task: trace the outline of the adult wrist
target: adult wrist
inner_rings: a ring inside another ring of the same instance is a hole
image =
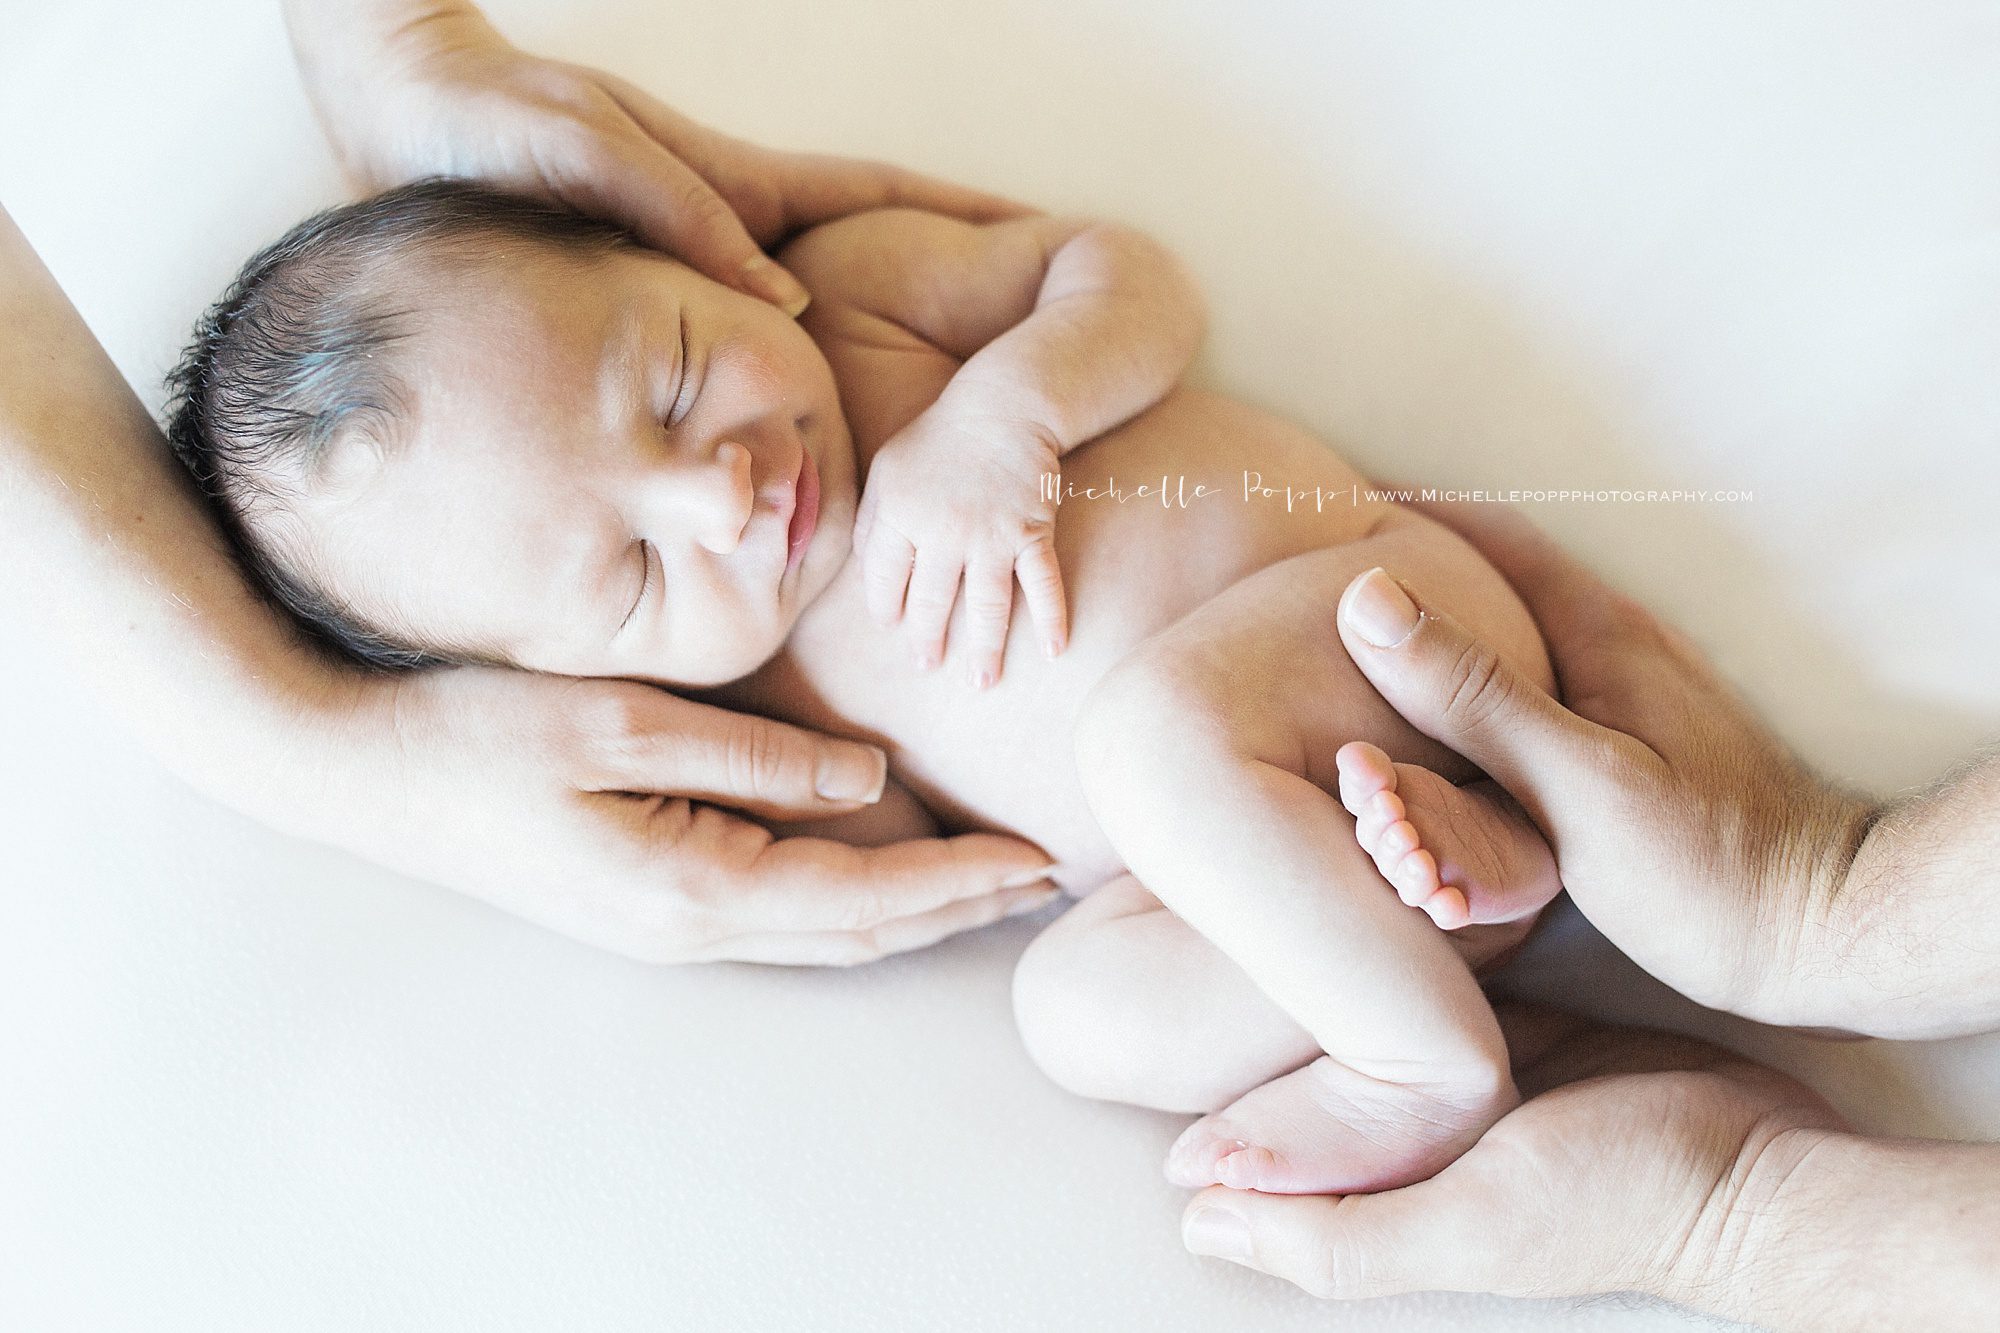
[[[1853,1030],[1865,1026],[1849,993],[1858,935],[1880,905],[1880,884],[1870,872],[1865,851],[1877,828],[1882,810],[1878,804],[1817,781],[1793,799],[1791,825],[1774,838],[1770,863],[1761,877],[1763,892],[1777,895],[1784,905],[1777,920],[1760,928],[1780,932],[1776,948],[1758,950],[1748,963],[1756,970],[1751,1000],[1727,1006],[1736,1012],[1772,1025]]]
[[[1783,1134],[1783,1150],[1760,1156],[1734,1206],[1741,1244],[1715,1271],[1707,1289],[1694,1282],[1677,1299],[1723,1315],[1777,1329],[1809,1329],[1816,1333],[1909,1326],[1948,1329],[1989,1327],[2000,1298],[2000,1150],[1993,1145],[1877,1138],[1845,1131],[1794,1129]]]
[[[1821,1327],[1822,1295],[1838,1252],[1819,1212],[1826,1187],[1820,1178],[1829,1146],[1857,1136],[1814,1127],[1794,1127],[1754,1136],[1743,1145],[1736,1160],[1703,1201],[1690,1234],[1645,1291],[1662,1299],[1709,1313],[1773,1328]]]

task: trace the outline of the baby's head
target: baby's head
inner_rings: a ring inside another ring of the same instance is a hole
[[[745,675],[770,657],[847,556],[855,504],[855,459],[829,367],[806,332],[781,312],[636,245],[617,229],[547,205],[465,184],[433,180],[317,215],[253,258],[201,324],[171,383],[170,442],[209,496],[253,577],[332,645],[378,667],[479,660],[576,675],[624,675],[679,685],[713,685]]]

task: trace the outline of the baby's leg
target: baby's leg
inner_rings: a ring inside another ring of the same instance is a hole
[[[1133,876],[1123,875],[1086,896],[1033,941],[1020,960],[1014,975],[1014,1008],[1022,1040],[1040,1068],[1061,1087],[1086,1097],[1193,1114],[1217,1111],[1244,1093],[1315,1058],[1321,1051],[1311,1035],[1273,1005],[1238,967],[1162,906]]]
[[[1078,732],[1078,756],[1092,808],[1126,863],[1167,905],[1239,965],[1329,1053],[1190,1132],[1175,1154],[1178,1179],[1281,1191],[1380,1189],[1427,1176],[1457,1156],[1516,1100],[1499,1031],[1471,975],[1430,923],[1389,896],[1331,796],[1339,741],[1359,735],[1438,766],[1455,762],[1390,714],[1348,661],[1333,629],[1331,609],[1347,580],[1370,564],[1392,562],[1437,588],[1460,589],[1453,612],[1474,623],[1531,671],[1547,674],[1531,624],[1491,571],[1430,531],[1405,523],[1351,546],[1298,557],[1247,579],[1147,644],[1094,693]]]
[[[1270,1001],[1246,974],[1127,873],[1095,890],[1039,935],[1022,955],[1014,975],[1014,1005],[1021,1038],[1040,1068],[1061,1086],[1082,1096],[1184,1113],[1215,1113],[1265,1083],[1311,1062],[1322,1053],[1312,1036]],[[1530,921],[1453,933],[1451,943],[1476,971],[1511,952],[1527,936]]]

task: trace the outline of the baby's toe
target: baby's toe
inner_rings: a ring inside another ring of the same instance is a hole
[[[1389,792],[1382,792],[1370,799],[1356,817],[1356,839],[1364,848],[1373,852],[1379,845],[1384,834],[1393,825],[1406,819],[1407,812],[1399,797]]]
[[[1393,792],[1396,784],[1395,767],[1384,751],[1368,742],[1348,742],[1335,755],[1341,803],[1352,814],[1359,816],[1373,797],[1382,792]]]
[[[1439,874],[1435,859],[1429,851],[1419,847],[1398,859],[1385,872],[1385,876],[1396,890],[1400,899],[1408,906],[1416,907],[1426,905],[1440,890]]]
[[[1221,1158],[1215,1166],[1216,1183],[1233,1189],[1272,1192],[1289,1192],[1285,1184],[1293,1174],[1282,1160],[1269,1148],[1251,1145],[1229,1153]]]
[[[1463,892],[1455,887],[1443,886],[1437,888],[1421,905],[1437,926],[1445,930],[1457,930],[1471,923],[1469,905]]]
[[[1169,1183],[1184,1188],[1201,1188],[1222,1182],[1218,1174],[1220,1163],[1226,1158],[1245,1149],[1248,1145],[1241,1139],[1233,1136],[1216,1116],[1207,1116],[1197,1121],[1182,1133],[1169,1150],[1163,1170]]]

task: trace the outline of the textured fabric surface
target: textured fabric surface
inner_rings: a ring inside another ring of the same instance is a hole
[[[1449,487],[1749,491],[1735,503],[1540,503],[1531,512],[1598,567],[1690,630],[1803,754],[1878,791],[1923,782],[2000,729],[2000,552],[1990,511],[2000,493],[2000,12],[1988,3],[1538,4],[1440,8],[1396,3],[1032,0],[969,7],[912,0],[750,0],[714,5],[495,3],[518,41],[632,76],[687,111],[752,138],[896,159],[1045,204],[1144,224],[1187,255],[1213,302],[1208,379],[1302,419],[1377,473]],[[1447,1295],[1327,1310],[1275,1282],[1183,1255],[1158,1160],[1178,1120],[1071,1100],[1039,1079],[1009,1029],[1007,975],[1031,922],[850,974],[729,967],[661,972],[596,954],[455,897],[258,828],[183,788],[105,722],[45,645],[0,627],[0,1325],[42,1329],[1355,1329],[1687,1327],[1683,1316],[1626,1302],[1544,1306]],[[149,403],[184,331],[249,250],[340,190],[290,67],[274,5],[244,0],[152,6],[0,0],[0,194]],[[1516,971],[1594,1010],[1704,1030],[1803,1074],[1869,1128],[1970,1137],[2000,1133],[2000,1042],[1820,1044],[1722,1021],[1662,996],[1572,922]]]

